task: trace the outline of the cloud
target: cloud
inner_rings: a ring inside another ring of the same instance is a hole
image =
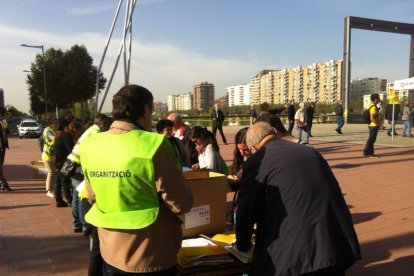
[[[250,82],[250,78],[256,74],[261,67],[256,59],[246,59],[242,60],[210,57],[202,53],[186,51],[170,44],[161,44],[137,41],[133,41],[132,48],[130,83],[137,83],[145,86],[153,92],[156,100],[166,101],[167,95],[192,91],[193,85],[206,81],[213,83],[216,88],[216,97],[224,95],[226,87]],[[3,45],[0,51],[0,63],[5,70],[1,70],[0,77],[0,82],[6,94],[6,103],[11,104],[24,111],[28,111],[30,103],[20,100],[29,98],[25,81],[26,74],[22,73],[23,69],[28,69],[35,56],[40,51],[17,46],[23,43],[37,45],[44,44],[46,49],[50,47],[66,50],[75,44],[84,44],[93,58],[95,66],[99,64],[107,38],[105,35],[96,33],[60,34],[50,33],[33,29],[23,29],[8,25],[0,24],[0,39]],[[112,72],[121,41],[119,38],[114,37],[109,47],[102,71],[108,80]],[[104,106],[104,111],[109,111],[112,96],[123,84],[123,57],[120,62]]]
[[[116,11],[117,5],[115,3],[104,5],[100,3],[96,3],[95,5],[88,4],[87,6],[72,8],[66,10],[67,14],[72,15],[82,15],[80,16],[95,14],[108,11],[111,10]]]

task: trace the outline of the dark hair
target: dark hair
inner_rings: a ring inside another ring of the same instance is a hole
[[[264,110],[268,107],[270,107],[268,103],[266,102],[262,102],[264,103],[260,104],[260,107],[261,111],[266,111]]]
[[[191,133],[190,137],[193,138],[198,138],[204,140],[210,140],[214,150],[216,150],[218,153],[220,150],[217,141],[214,134],[207,129],[207,128],[199,126],[194,126],[191,131]]]
[[[265,113],[261,115],[255,120],[255,124],[257,122],[264,122],[268,123],[278,131],[276,132],[280,132],[282,134],[287,134],[288,132],[286,129],[278,116],[269,114],[270,113]]]
[[[114,120],[125,120],[135,124],[137,119],[143,116],[145,112],[145,106],[149,106],[152,110],[153,106],[153,96],[151,92],[147,89],[141,86],[137,85],[128,85],[121,88],[113,97],[112,103],[113,105],[112,115]]]
[[[171,120],[166,119],[162,119],[158,121],[156,125],[156,129],[157,133],[162,134],[165,128],[170,127],[172,128],[174,124]]]
[[[94,124],[98,125],[102,124],[101,131],[107,131],[112,123],[112,119],[106,115],[104,114],[99,114],[95,117],[94,122]]]
[[[48,121],[47,125],[51,126],[52,124],[56,122],[59,123],[60,123],[59,120],[60,119],[52,119]]]
[[[239,144],[246,144],[246,136],[248,129],[248,127],[246,127],[241,129],[236,133],[235,138],[235,148],[233,154],[233,161],[230,167],[230,174],[232,175],[236,175],[244,162],[243,157],[239,150],[237,146]]]
[[[69,133],[75,138],[73,139],[77,139],[79,138],[80,134],[83,130],[82,124],[75,120],[76,121],[71,122],[68,126],[65,127],[64,131]],[[75,135],[79,135],[79,136],[75,136]]]
[[[376,99],[380,99],[380,97],[378,93],[373,93],[375,94],[371,94],[370,98],[372,102],[373,101]]]

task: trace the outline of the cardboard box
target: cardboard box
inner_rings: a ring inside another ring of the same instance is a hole
[[[180,217],[183,222],[182,226],[183,236],[185,238],[198,236],[200,234],[210,235],[224,232],[226,229],[226,205],[227,183],[227,179],[225,175],[217,173],[205,171],[200,172],[188,172],[183,174],[192,192],[194,201],[193,206],[189,213],[181,216]]]
[[[32,174],[33,178],[38,179],[46,179],[47,175],[47,171],[44,165],[43,161],[31,161],[32,167]]]

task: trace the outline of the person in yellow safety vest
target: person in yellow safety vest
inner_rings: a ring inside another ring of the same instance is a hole
[[[42,159],[44,164],[47,171],[46,186],[47,196],[54,198],[54,185],[56,176],[56,172],[52,160],[52,155],[54,147],[54,138],[56,134],[59,127],[59,119],[54,119],[50,122],[49,127],[44,129],[43,134],[43,142]]]
[[[88,275],[102,275],[102,265],[103,263],[99,248],[99,240],[96,228],[86,222],[84,219],[85,214],[91,207],[86,198],[86,190],[83,184],[83,189],[78,190],[76,189],[84,179],[81,166],[80,158],[78,153],[80,144],[87,138],[98,133],[103,132],[108,130],[112,122],[112,119],[104,114],[99,114],[95,117],[94,124],[87,129],[81,136],[74,147],[68,158],[70,160],[75,164],[71,178],[73,190],[72,199],[72,222],[73,230],[76,234],[78,232],[90,237],[91,242],[89,258]]]
[[[178,216],[191,210],[193,201],[191,193],[167,148],[167,140],[161,135],[149,132],[152,128],[153,96],[146,88],[136,85],[127,85],[119,90],[113,97],[113,122],[109,131],[91,136],[80,145],[79,154],[85,178],[89,201],[96,201],[86,216],[86,221],[98,228],[101,254],[104,260],[104,275],[135,275],[141,273],[154,273],[154,275],[176,275],[177,254],[181,245],[182,233]]]

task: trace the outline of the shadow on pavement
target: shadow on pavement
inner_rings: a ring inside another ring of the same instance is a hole
[[[22,205],[6,206],[0,206],[0,210],[14,209],[21,208],[34,207],[47,206],[51,204],[25,204],[27,205]]]
[[[362,223],[368,221],[372,220],[379,216],[383,214],[382,212],[368,212],[366,213],[356,213],[352,214],[352,217],[354,224]]]
[[[347,276],[354,276],[358,275],[371,276],[392,276],[390,275],[406,276],[413,275],[412,266],[414,262],[414,252],[409,256],[398,258],[398,254],[396,259],[389,261],[391,257],[397,250],[414,248],[414,231],[406,234],[393,236],[375,240],[361,244],[362,259],[355,263],[347,272]],[[388,260],[388,262],[384,261]]]

